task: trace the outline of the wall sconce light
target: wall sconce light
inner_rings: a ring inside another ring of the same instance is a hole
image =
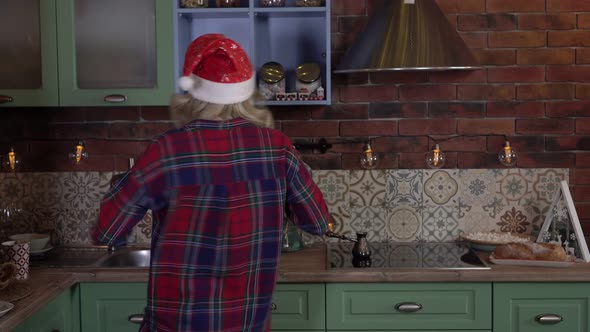
[[[88,154],[85,150],[85,145],[83,141],[80,141],[76,144],[74,152],[72,152],[68,154],[68,158],[72,160],[76,165],[80,164],[83,159],[87,159],[88,158]]]
[[[516,152],[510,145],[509,141],[507,140],[506,139],[504,147],[499,151],[498,155],[498,159],[500,163],[506,166],[513,166],[515,165],[517,160],[517,156]]]
[[[442,168],[444,166],[446,159],[444,154],[440,149],[439,144],[435,144],[435,147],[430,151],[426,153],[426,163],[429,168],[436,169]]]
[[[11,148],[7,154],[7,159],[4,163],[8,170],[13,172],[17,171],[17,170],[21,163],[21,161],[19,157],[15,152],[13,147],[9,147]]]
[[[378,154],[373,151],[369,142],[367,142],[364,147],[359,160],[360,164],[363,169],[375,169],[378,165],[380,160]]]

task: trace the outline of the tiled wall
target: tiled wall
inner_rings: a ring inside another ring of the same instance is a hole
[[[396,169],[363,171],[351,170],[313,170],[314,179],[321,189],[336,223],[336,232],[352,236],[358,231],[366,231],[370,242],[386,241],[407,242],[413,241],[452,242],[463,231],[497,230],[531,234],[541,226],[548,211],[552,196],[561,180],[569,180],[568,169],[486,169],[432,170],[428,169],[400,170]],[[3,238],[14,233],[53,230],[57,243],[65,245],[92,245],[89,233],[97,218],[100,201],[108,188],[113,172],[54,172],[50,173],[0,173],[0,229]],[[151,215],[147,215],[134,229],[128,240],[132,244],[148,244],[151,237]],[[322,241],[319,237],[305,236],[305,242]]]

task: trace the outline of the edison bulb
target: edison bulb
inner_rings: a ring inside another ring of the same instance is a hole
[[[20,165],[21,162],[19,157],[15,152],[13,147],[11,147],[7,155],[7,160],[6,158],[5,165],[7,166],[8,170],[13,172],[17,170]]]
[[[73,152],[68,155],[69,159],[73,161],[76,164],[80,164],[82,160],[82,159],[86,159],[88,158],[88,154],[85,150],[85,146],[84,142],[80,141],[76,144],[75,148],[74,152]]]
[[[369,143],[367,143],[364,148],[363,151],[360,156],[360,164],[363,169],[374,169],[378,166],[379,162],[379,158],[377,154],[372,149]]]
[[[511,166],[515,165],[517,160],[517,156],[516,152],[510,145],[509,141],[506,141],[504,146],[500,151],[498,154],[498,159],[500,163],[506,166]]]
[[[444,154],[440,149],[439,145],[437,144],[436,144],[433,150],[430,151],[426,153],[426,163],[429,168],[437,169],[443,167],[445,163],[446,159]]]

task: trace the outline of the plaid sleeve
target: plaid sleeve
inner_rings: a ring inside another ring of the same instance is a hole
[[[325,202],[322,193],[313,180],[310,173],[294,148],[287,150],[287,204],[288,214],[294,216],[293,221],[303,230],[311,234],[322,235],[326,232],[330,216]]]
[[[95,242],[110,245],[119,245],[125,243],[126,238],[133,228],[144,216],[148,210],[155,207],[156,188],[162,188],[162,177],[159,173],[160,165],[160,150],[158,145],[155,141],[147,149],[132,168],[107,192],[101,203],[98,221],[92,232],[92,236]]]

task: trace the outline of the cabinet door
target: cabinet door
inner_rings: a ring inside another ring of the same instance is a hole
[[[590,315],[590,285],[586,283],[499,283],[494,285],[494,298],[493,313],[494,331],[499,332],[581,332],[589,331],[590,327],[589,321]]]
[[[56,0],[2,0],[0,4],[0,54],[0,106],[56,106],[58,101],[57,50],[56,27]]]
[[[15,329],[14,332],[78,332],[80,331],[79,316],[79,308],[78,303],[79,299],[78,286],[66,291],[60,295],[42,308]]]
[[[147,283],[83,283],[80,285],[81,311],[81,329],[85,332],[113,332],[138,331],[139,325],[128,321],[129,315],[139,314],[143,314],[147,301]]]
[[[173,79],[173,55],[172,0],[101,0],[63,0],[58,2],[57,14],[58,22],[58,37],[60,105],[66,106],[105,105],[167,105],[174,88]]]
[[[325,330],[325,284],[278,284],[273,295],[271,326],[273,331],[286,331]]]

